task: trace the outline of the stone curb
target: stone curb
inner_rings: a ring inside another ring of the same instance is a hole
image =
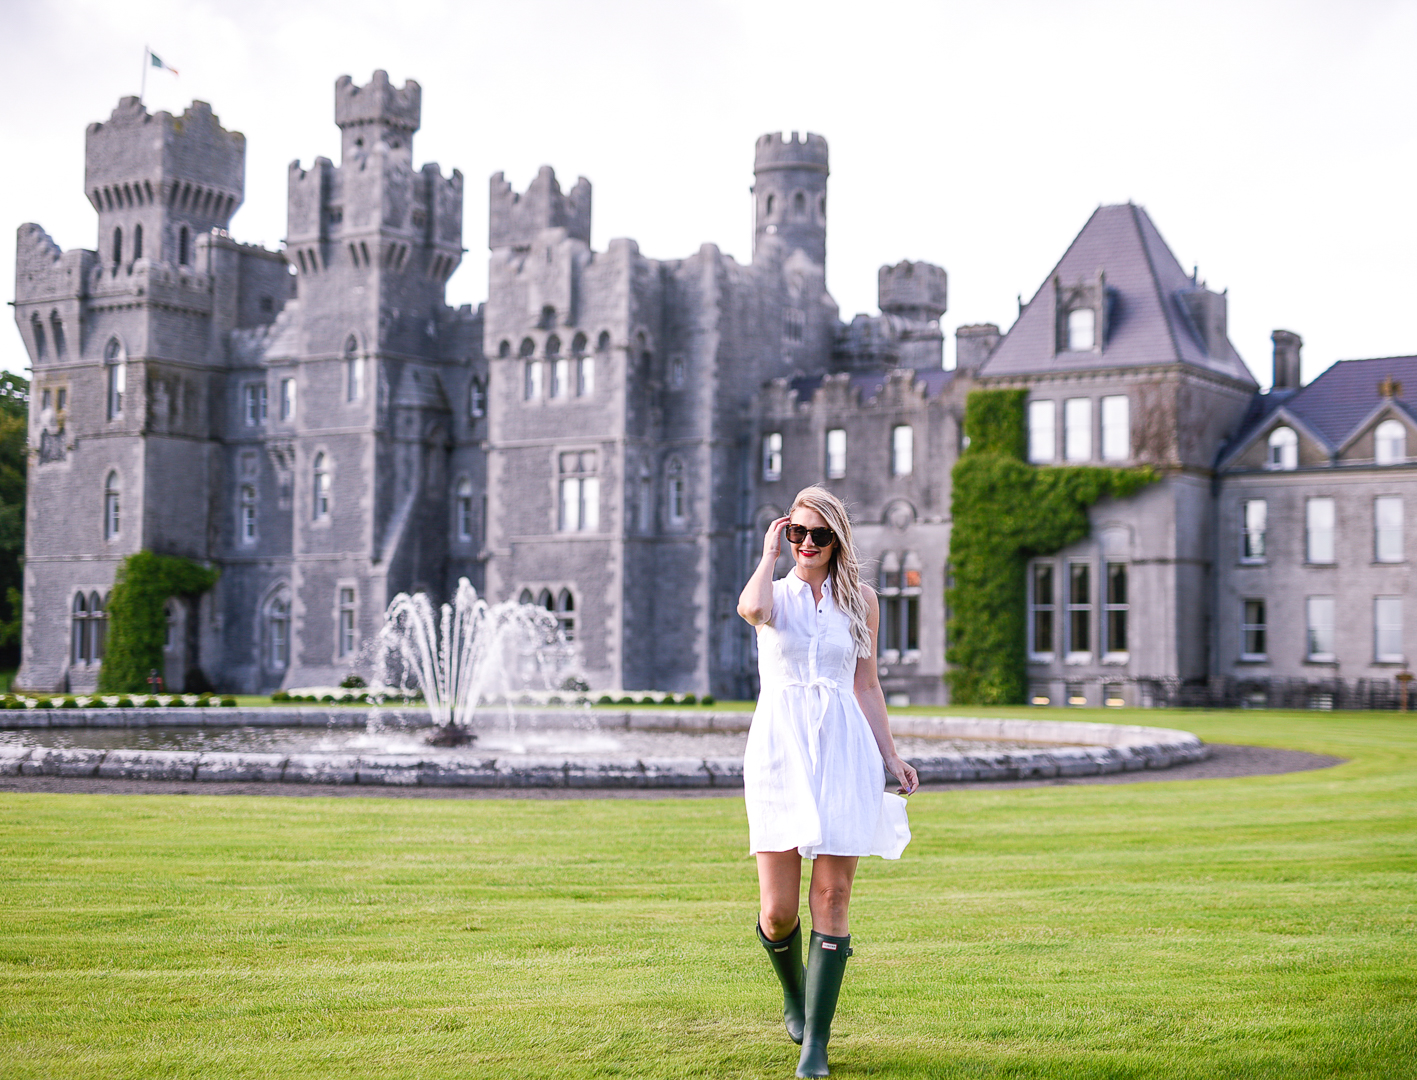
[[[426,755],[208,752],[0,747],[0,775],[92,776],[144,780],[233,781],[490,788],[631,788],[742,787],[742,759],[648,758],[634,760],[535,758],[506,760],[432,751]],[[1089,743],[987,754],[952,753],[909,759],[923,782],[990,781],[1085,776],[1170,767],[1207,758],[1211,750],[1194,734],[1171,729],[1053,721],[903,716],[891,720],[896,734],[1019,741]],[[578,713],[595,719],[596,727],[671,730],[744,730],[751,713]],[[565,726],[566,711],[545,710],[517,716],[519,727]],[[329,710],[299,710],[327,717]],[[169,712],[152,708],[143,714]]]

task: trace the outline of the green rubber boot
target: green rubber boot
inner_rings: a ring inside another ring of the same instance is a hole
[[[796,1077],[824,1077],[830,1074],[826,1050],[847,959],[852,953],[849,936],[833,937],[812,931],[806,968],[805,1023],[801,1056],[796,1072]]]
[[[767,938],[759,925],[756,930],[758,938],[768,954],[775,972],[783,988],[784,1000],[783,1012],[786,1029],[793,1042],[800,1045],[803,1040],[805,1017],[805,974],[801,956],[802,937],[800,921],[788,937],[779,941],[773,941]]]

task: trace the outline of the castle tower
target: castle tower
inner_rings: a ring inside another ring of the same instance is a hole
[[[800,137],[796,131],[788,139],[779,132],[760,136],[756,144],[753,191],[755,202],[754,260],[774,239],[788,255],[800,249],[815,265],[824,266],[826,246],[826,191],[828,175],[828,144],[822,136],[808,133]]]

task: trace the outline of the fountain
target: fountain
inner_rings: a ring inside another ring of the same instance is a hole
[[[374,690],[387,693],[394,688],[407,695],[409,676],[418,682],[435,728],[430,745],[448,747],[465,746],[476,740],[473,718],[478,706],[500,700],[510,709],[514,694],[536,681],[547,689],[565,669],[572,656],[555,615],[541,607],[512,600],[488,605],[466,578],[460,578],[452,604],[445,603],[436,611],[425,593],[397,594],[389,605],[377,641],[383,675]]]

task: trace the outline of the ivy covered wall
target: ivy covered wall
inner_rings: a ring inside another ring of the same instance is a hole
[[[147,681],[152,670],[163,671],[166,630],[166,604],[169,598],[191,599],[208,591],[218,579],[218,571],[183,558],[142,551],[127,557],[119,567],[108,605],[109,625],[106,650],[99,676],[99,690],[112,693],[142,692],[149,689]]]
[[[1022,704],[1027,699],[1026,576],[1028,559],[1054,553],[1090,534],[1088,508],[1104,497],[1125,498],[1158,478],[1152,468],[1113,468],[1090,466],[1037,466],[1027,463],[1026,390],[974,390],[966,402],[965,433],[969,441],[954,468],[950,554],[953,583],[946,596],[950,615],[947,660],[953,665],[946,677],[954,704]]]

